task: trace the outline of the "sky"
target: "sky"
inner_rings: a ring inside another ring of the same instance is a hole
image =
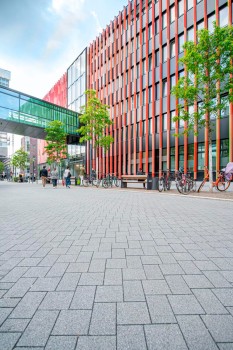
[[[0,0],[0,21],[1,25],[0,34],[0,68],[11,71],[11,76],[10,87],[14,89],[42,99],[66,71],[69,66],[76,58],[86,46],[88,46],[121,10],[128,4],[128,0]]]

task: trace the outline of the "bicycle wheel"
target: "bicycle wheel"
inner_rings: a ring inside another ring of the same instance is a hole
[[[116,178],[114,182],[115,186],[118,187],[120,186],[120,180]]]
[[[102,185],[104,188],[108,188],[109,186],[109,181],[107,179],[103,179],[102,181]]]
[[[166,190],[170,190],[171,188],[171,180],[169,179],[167,179],[166,186]]]
[[[177,189],[181,194],[186,195],[190,193],[191,187],[192,187],[191,182],[189,179],[184,179],[186,180],[181,179],[181,180],[177,182],[176,187],[177,185]]]
[[[205,184],[206,182],[205,178],[200,185],[197,191],[199,193]]]
[[[89,185],[89,179],[84,179],[83,181],[83,185],[84,187],[88,187]]]
[[[162,178],[160,178],[158,184],[158,191],[161,192],[163,191],[164,187],[164,179]]]
[[[97,179],[93,179],[92,184],[95,186],[97,186],[98,180]]]
[[[101,180],[99,179],[97,180],[96,181],[96,185],[94,185],[98,188],[100,186]]]
[[[217,189],[222,192],[227,190],[228,189],[230,185],[230,181],[228,181],[224,179],[223,179],[219,181],[217,185]]]
[[[194,179],[190,180],[192,181],[192,184],[191,191],[196,192],[196,180],[192,180]]]

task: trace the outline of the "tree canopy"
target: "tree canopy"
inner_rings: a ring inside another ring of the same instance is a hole
[[[55,120],[56,121],[51,121],[48,125],[45,130],[46,134],[46,138],[45,139],[47,143],[45,147],[45,152],[47,155],[47,159],[48,163],[58,162],[62,159],[66,157],[67,157],[67,145],[66,140],[67,134],[64,130],[64,125],[61,121]]]
[[[229,106],[229,102],[233,102],[233,80],[232,76],[233,72],[232,60],[233,54],[233,28],[229,26],[221,28],[215,24],[213,32],[203,29],[198,32],[197,43],[191,41],[184,44],[185,54],[179,61],[184,68],[185,72],[184,77],[180,78],[176,86],[172,89],[172,93],[178,98],[178,114],[174,119],[174,121],[184,120],[184,127],[183,134],[193,133],[195,136],[203,128],[207,128],[208,132],[210,181],[212,184],[212,140],[216,119],[220,118],[223,113]]]
[[[113,140],[112,136],[105,134],[105,130],[108,126],[112,125],[112,121],[110,120],[109,111],[109,106],[102,104],[100,100],[97,98],[95,90],[88,90],[84,93],[87,95],[87,101],[86,105],[81,107],[81,114],[79,118],[80,119],[81,127],[76,131],[81,134],[80,142],[87,141],[91,141],[94,148],[102,147],[106,150],[108,150],[111,144],[115,140]]]
[[[15,152],[13,156],[11,161],[12,165],[23,170],[25,169],[29,160],[29,157],[27,152],[23,151],[23,149],[21,148]]]
[[[0,173],[2,173],[3,172],[5,167],[4,168],[4,164],[1,160],[0,162]]]

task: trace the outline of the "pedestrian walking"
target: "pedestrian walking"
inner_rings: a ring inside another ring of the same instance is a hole
[[[85,173],[84,167],[80,167],[79,178],[80,176],[80,186],[83,186],[84,173]]]
[[[71,173],[68,165],[67,168],[66,168],[63,176],[65,181],[66,187],[66,188],[70,188],[71,183],[70,179],[71,177]]]
[[[53,188],[56,189],[57,187],[58,174],[58,170],[57,172],[56,167],[54,167],[54,168],[51,172],[51,177],[53,185]]]
[[[46,181],[48,176],[48,172],[45,165],[44,167],[43,165],[43,169],[40,170],[40,176],[42,180],[43,189],[44,187],[45,189]]]

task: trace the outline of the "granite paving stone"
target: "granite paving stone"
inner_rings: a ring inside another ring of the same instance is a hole
[[[163,325],[159,324],[157,325],[146,325],[145,328],[146,339],[147,339],[148,350],[183,350],[187,350],[188,348],[185,342],[182,334],[177,324],[169,324]]]
[[[147,301],[147,302],[150,315],[152,322],[153,323],[176,323],[176,319],[166,296],[162,295],[150,295],[146,297]]]
[[[175,315],[179,315],[179,314],[183,315],[192,314],[204,314],[205,312],[197,300],[193,295],[168,295],[168,299]]]
[[[48,292],[42,302],[39,307],[39,309],[50,310],[57,310],[68,309],[69,307],[74,294],[74,292],[64,291],[56,291],[52,292]]]
[[[189,349],[192,350],[217,350],[218,348],[210,334],[202,321],[199,316],[195,315],[187,315],[183,316],[177,316],[177,320],[182,332]]]
[[[104,303],[111,302],[122,302],[123,300],[123,291],[122,286],[97,286],[96,294],[95,298],[95,302],[100,302]]]
[[[34,315],[31,321],[24,332],[22,336],[17,344],[17,346],[41,346],[41,347],[45,346],[50,334],[52,330],[58,315],[58,311],[50,311],[38,310]]]
[[[73,297],[72,302],[70,306],[70,309],[92,309],[93,304],[95,295],[96,287],[94,286],[78,286]]]
[[[230,315],[203,315],[202,318],[207,328],[216,342],[233,342],[233,317]]]
[[[45,350],[74,350],[76,346],[77,341],[77,337],[75,336],[50,336],[46,345]]]
[[[147,324],[151,323],[147,306],[145,302],[125,302],[123,303],[118,303],[117,306],[117,323],[120,324]]]
[[[10,316],[12,318],[32,318],[32,317],[42,301],[45,296],[46,292],[27,292],[18,304],[14,309]]]
[[[88,350],[92,349],[99,350],[116,350],[116,337],[114,336],[80,336],[78,339],[76,350]]]
[[[91,315],[91,311],[89,310],[62,310],[60,313],[52,332],[52,335],[72,335],[77,336],[82,335],[86,335],[88,332],[90,321]]]
[[[95,303],[94,306],[93,310],[92,315],[89,332],[90,335],[115,335],[116,333],[116,304],[114,303]]]
[[[144,331],[142,326],[138,326],[138,325],[134,326],[128,325],[130,326],[125,325],[127,326],[118,326],[117,329],[117,349],[120,350],[147,350],[147,348]]]
[[[232,193],[218,193],[219,200],[202,198],[202,194],[187,196],[178,195],[174,190],[162,194],[157,191],[150,191],[112,188],[107,191],[102,188],[73,186],[69,192],[60,185],[55,192],[49,184],[44,191],[41,184],[19,184],[0,181],[1,200],[5,203],[0,212],[0,349],[7,350],[140,350],[216,350],[233,350],[233,233],[228,220],[232,216],[233,198],[223,202],[224,196]],[[20,197],[21,206],[17,205]]]

